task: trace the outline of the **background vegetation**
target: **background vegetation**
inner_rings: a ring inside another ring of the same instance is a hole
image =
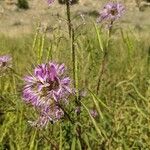
[[[66,23],[59,18],[54,17],[52,18],[61,21],[51,27],[46,27],[40,24],[37,30],[32,31],[32,33],[13,37],[1,34],[0,39],[0,54],[10,54],[13,58],[13,70],[11,70],[4,76],[0,78],[0,150],[10,149],[11,150],[47,150],[51,149],[68,150],[66,149],[77,150],[83,149],[88,150],[128,150],[126,149],[135,150],[137,149],[150,150],[150,47],[148,26],[141,26],[147,30],[140,29],[141,25],[133,27],[131,24],[116,23],[111,37],[106,67],[102,80],[99,95],[96,94],[96,89],[98,77],[99,67],[102,61],[103,53],[101,49],[106,47],[107,35],[107,30],[100,25],[95,23],[95,18],[87,17],[83,20],[79,17],[73,22],[75,27],[81,25],[75,32],[75,45],[77,65],[76,71],[78,79],[78,89],[86,94],[81,99],[82,108],[79,118],[73,111],[75,107],[74,98],[70,98],[69,110],[71,118],[75,120],[73,124],[65,118],[55,124],[49,124],[47,128],[41,129],[31,127],[28,121],[36,119],[36,113],[34,109],[26,105],[21,98],[23,83],[22,77],[33,71],[34,66],[37,65],[38,55],[39,48],[42,52],[42,62],[51,61],[65,63],[68,68],[68,74],[72,77],[72,67],[70,43],[66,29]],[[94,108],[98,111],[98,116],[95,118],[91,117],[90,110]]]

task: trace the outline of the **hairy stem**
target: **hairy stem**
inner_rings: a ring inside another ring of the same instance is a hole
[[[71,44],[72,56],[72,60],[73,74],[74,87],[76,90],[77,86],[76,75],[76,58],[75,51],[75,47],[74,43],[75,45],[74,40],[75,40],[74,37],[74,31],[72,28],[72,33]]]
[[[71,39],[72,26],[71,19],[70,6],[70,0],[66,0],[66,10],[67,14],[68,28],[69,36]]]
[[[67,13],[68,29],[69,35],[71,46],[71,53],[72,61],[73,75],[74,87],[77,91],[76,96],[76,101],[77,105],[81,105],[78,99],[78,88],[77,69],[76,57],[75,48],[75,35],[74,28],[72,26],[71,20],[70,5],[70,0],[66,0],[66,9]],[[76,131],[77,131],[77,135],[81,144],[81,147],[84,148],[84,144],[85,145],[81,136],[81,128],[78,124]],[[65,111],[65,114],[70,121],[72,122],[71,117],[70,119],[69,113],[68,115]],[[78,116],[78,121],[80,120],[80,116]]]
[[[72,64],[73,74],[74,88],[78,88],[75,86],[77,85],[76,82],[77,84],[76,79],[76,66],[75,51],[75,47],[74,43],[75,41],[74,34],[74,30],[72,26],[71,18],[70,5],[70,0],[66,0],[66,8],[67,18],[68,30],[70,41],[71,48],[71,52]]]

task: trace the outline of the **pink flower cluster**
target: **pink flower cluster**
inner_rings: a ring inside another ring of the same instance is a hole
[[[48,5],[50,5],[56,0],[47,0]]]
[[[0,77],[10,66],[11,68],[11,63],[12,59],[9,55],[2,55],[4,56],[0,56]]]
[[[105,21],[110,23],[111,21],[111,23],[120,18],[124,12],[125,11],[125,7],[120,3],[114,2],[110,2],[108,3],[104,6],[104,7],[102,11],[100,11],[98,21],[99,22]]]
[[[23,98],[26,103],[30,104],[36,108],[40,111],[40,116],[36,124],[42,126],[40,125],[45,126],[49,120],[55,122],[59,120],[64,114],[63,110],[59,107],[60,102],[62,102],[67,103],[68,99],[68,97],[72,91],[70,87],[70,78],[64,76],[65,71],[65,67],[64,64],[59,65],[50,62],[45,64],[40,65],[34,69],[34,74],[29,76],[27,76],[23,79],[25,80],[25,84],[23,92]]]

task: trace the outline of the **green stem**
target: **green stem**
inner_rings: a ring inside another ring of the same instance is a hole
[[[98,79],[96,92],[97,94],[98,95],[100,91],[100,88],[103,76],[106,69],[106,64],[107,60],[108,52],[110,41],[110,40],[112,29],[113,22],[111,22],[110,27],[108,31],[108,38],[106,48],[104,50],[103,59],[102,57],[102,62],[100,64],[99,76]]]
[[[71,51],[72,63],[73,73],[74,87],[76,89],[78,88],[77,75],[77,66],[76,62],[77,64],[76,60],[75,45],[75,36],[74,31],[71,20],[70,5],[70,0],[66,0],[66,9],[67,15],[68,29],[70,41],[71,47]]]
[[[72,26],[71,19],[70,6],[70,2],[69,1],[71,0],[66,0],[66,7],[67,17],[68,25],[68,29],[70,40],[71,38]]]
[[[148,53],[147,63],[148,65],[148,75],[150,75],[150,48],[149,46]]]
[[[75,45],[74,40],[75,40],[74,37],[74,31],[72,28],[72,32],[71,45],[72,55],[72,59],[73,73],[74,87],[75,88],[77,88],[76,77],[77,77],[76,74],[76,60],[75,51],[75,47],[74,43]]]
[[[69,35],[71,47],[71,52],[72,56],[71,54],[72,60],[73,76],[74,83],[74,87],[77,91],[76,96],[76,101],[77,105],[78,105],[82,106],[81,105],[78,99],[78,84],[77,69],[77,63],[76,59],[75,46],[75,35],[74,28],[72,26],[71,20],[70,5],[70,0],[66,0],[66,9],[67,13],[68,29]],[[84,144],[83,140],[81,136],[81,127],[79,126],[78,125],[76,130],[78,135],[78,137],[82,147],[84,147]],[[66,113],[65,113],[69,120],[71,121],[68,114]],[[80,121],[80,117],[78,115],[78,121]]]
[[[14,70],[13,68],[9,67],[9,68],[14,75],[20,80],[22,81],[23,80],[21,75]]]
[[[64,106],[62,106],[58,103],[57,102],[57,106],[62,109],[62,110],[64,113],[64,114],[71,123],[74,124],[74,122],[71,118],[69,114],[67,112],[63,107]]]

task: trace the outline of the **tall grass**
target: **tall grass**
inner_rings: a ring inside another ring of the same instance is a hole
[[[113,30],[112,37],[109,46],[109,55],[108,55],[106,71],[101,79],[100,94],[96,94],[97,82],[100,62],[103,58],[103,47],[107,46],[107,38],[105,30],[101,30],[98,25],[94,25],[89,22],[76,32],[74,42],[76,50],[76,74],[78,81],[78,91],[87,92],[85,96],[80,96],[80,102],[81,111],[80,116],[74,113],[75,108],[74,97],[70,98],[70,102],[68,110],[73,123],[66,119],[64,119],[54,124],[49,123],[47,127],[42,129],[31,127],[28,121],[33,120],[36,116],[36,111],[32,108],[26,105],[21,98],[23,82],[22,77],[28,74],[36,64],[47,61],[64,62],[68,67],[68,74],[72,76],[72,61],[70,57],[70,40],[66,40],[67,38],[65,31],[57,29],[50,38],[44,33],[37,32],[36,36],[31,35],[20,38],[11,38],[1,35],[0,38],[0,54],[10,53],[13,58],[13,68],[14,72],[10,71],[7,75],[0,78],[0,149],[22,150],[26,149],[35,150],[45,149],[43,150],[56,149],[65,150],[69,149],[73,150],[88,149],[88,150],[92,149],[96,150],[101,149],[115,150],[132,149],[149,149],[150,145],[150,100],[149,51],[149,46],[148,39],[141,37],[133,31],[129,29],[118,29],[117,31]],[[91,115],[90,110],[94,108],[98,111],[98,116],[95,118]]]

